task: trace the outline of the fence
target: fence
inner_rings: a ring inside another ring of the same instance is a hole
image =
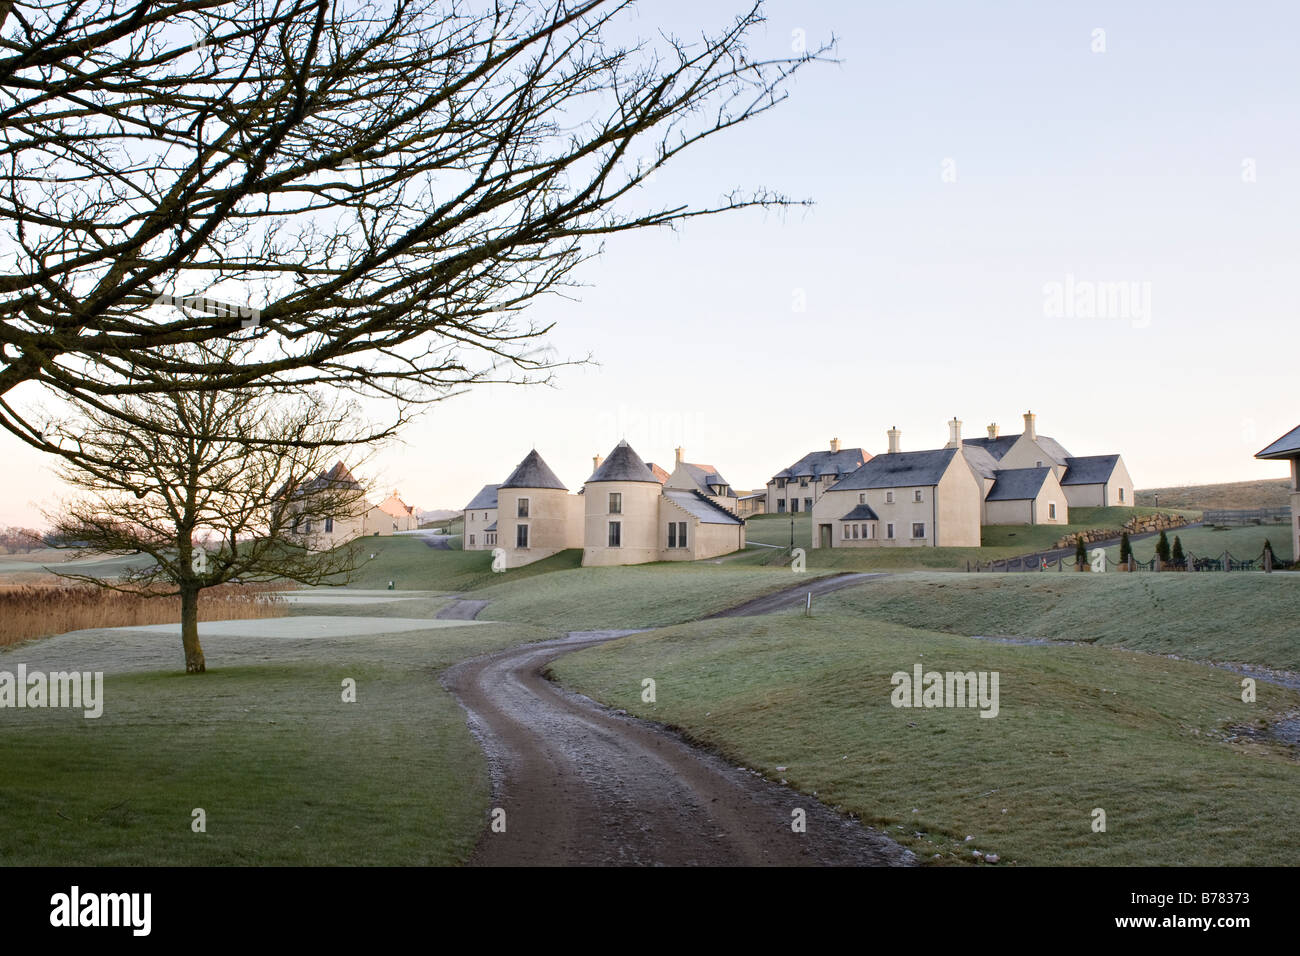
[[[1252,558],[1238,558],[1226,551],[1221,554],[1210,556],[1187,552],[1182,562],[1161,562],[1157,556],[1146,562],[1130,560],[1132,572],[1182,572],[1300,570],[1300,560],[1289,564],[1272,555],[1271,565],[1265,551]],[[967,571],[977,573],[1041,572],[1090,569],[1090,564],[1081,564],[1074,556],[1049,558],[1039,554],[998,561],[967,563]],[[1117,572],[1131,570],[1118,563],[1107,560],[1102,567],[1107,572]]]
[[[1244,510],[1207,510],[1203,512],[1202,523],[1218,525],[1289,524],[1291,520],[1291,507],[1279,507]]]

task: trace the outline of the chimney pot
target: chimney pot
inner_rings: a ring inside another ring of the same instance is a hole
[[[832,453],[838,453],[840,450],[840,441],[837,437],[830,440],[830,449]]]
[[[1036,416],[1030,411],[1024,415],[1024,430],[1026,437],[1032,440],[1036,440]]]
[[[900,452],[900,441],[901,433],[895,425],[887,432],[889,453],[894,454]]]
[[[999,426],[995,423],[988,425],[988,435],[989,439],[996,440],[999,436]]]
[[[593,471],[598,470],[603,463],[603,457],[599,455],[595,455],[593,458]]]
[[[683,447],[679,446],[675,449],[676,457],[676,463],[678,464],[682,463],[683,459],[684,451]]]

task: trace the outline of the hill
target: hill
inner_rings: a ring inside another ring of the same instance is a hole
[[[1155,504],[1155,496],[1159,495],[1159,507],[1166,508],[1203,510],[1210,509],[1244,510],[1248,509],[1285,507],[1289,505],[1290,483],[1287,478],[1242,482],[1184,486],[1139,490],[1135,491],[1136,503],[1140,506],[1151,506]]]

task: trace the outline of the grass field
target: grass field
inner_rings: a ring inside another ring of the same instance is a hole
[[[977,640],[866,618],[849,606],[831,611],[824,603],[818,615],[716,620],[636,636],[560,659],[552,669],[566,685],[615,707],[680,728],[697,742],[883,828],[929,863],[972,861],[972,849],[998,854],[1004,863],[1066,865],[1260,865],[1293,863],[1300,852],[1300,829],[1294,828],[1300,767],[1291,750],[1264,735],[1279,715],[1300,713],[1300,693],[1260,684],[1258,703],[1242,704],[1237,675],[1199,665],[1101,647],[1011,645]],[[905,709],[892,707],[890,675],[919,663],[934,670],[995,671],[1001,676],[998,717],[985,720],[973,709]],[[657,680],[657,703],[642,703],[639,690],[645,676]],[[1107,813],[1106,833],[1091,830],[1096,807]]]
[[[488,551],[443,550],[430,547],[415,535],[369,538],[363,546],[362,560],[356,571],[345,579],[341,576],[336,583],[364,589],[385,589],[389,581],[393,581],[397,590],[427,590],[457,592],[476,589],[498,582],[502,576],[491,571],[492,553]],[[579,567],[582,551],[574,549],[508,572],[513,580]]]
[[[439,865],[464,861],[481,832],[488,808],[489,782],[483,757],[458,705],[437,683],[437,672],[458,659],[545,636],[525,626],[482,625],[363,639],[316,641],[297,651],[267,646],[242,664],[223,663],[200,677],[157,672],[108,675],[103,716],[95,721],[68,710],[6,710],[0,725],[0,761],[6,769],[0,787],[0,865]],[[357,682],[357,703],[342,703],[341,684],[349,676]],[[207,833],[191,832],[192,810],[206,811]],[[17,651],[0,657],[0,667],[13,669]]]
[[[1252,525],[1219,529],[1208,527],[1172,530],[1166,533],[1171,545],[1176,535],[1180,538],[1185,550],[1199,557],[1220,557],[1226,550],[1237,560],[1258,558],[1261,554],[1265,540],[1270,541],[1276,558],[1288,562],[1292,560],[1292,538],[1287,525]],[[1134,556],[1140,561],[1149,561],[1154,554],[1158,536],[1133,542]],[[1116,546],[1107,550],[1109,563],[1118,563],[1120,550]]]
[[[1254,481],[1191,486],[1183,486],[1137,490],[1134,495],[1139,506],[1154,505],[1157,495],[1162,508],[1246,510],[1288,507],[1290,497],[1290,482],[1288,477]]]
[[[1161,573],[1103,574],[1046,572],[1015,574],[911,574],[882,579],[822,597],[816,612],[958,634],[1077,641],[1211,661],[1244,663],[1300,671],[1300,576],[1256,573]]]

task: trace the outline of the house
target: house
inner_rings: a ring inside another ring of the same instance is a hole
[[[1038,435],[1033,412],[1025,415],[1025,430],[1018,435],[1001,437],[996,425],[989,425],[988,438],[963,439],[960,419],[949,421],[949,441],[943,448],[914,452],[901,451],[901,434],[896,427],[888,430],[888,453],[872,458],[825,490],[812,507],[812,547],[879,547],[902,546],[979,547],[982,526],[998,524],[1067,524],[1071,505],[1092,506],[1104,503],[1133,505],[1132,482],[1120,455],[1073,457],[1053,438]]]
[[[582,497],[571,494],[534,448],[498,488],[497,546],[506,551],[506,568],[516,567],[539,560],[566,549],[582,547]]]
[[[997,424],[988,425],[988,438],[965,440],[963,444],[986,451],[1001,469],[1037,468],[1050,467],[1063,492],[1065,501],[1070,507],[1097,507],[1134,506],[1133,483],[1121,456],[1117,454],[1082,457],[1074,457],[1055,439],[1038,434],[1035,415],[1031,410],[1024,415],[1024,430],[1019,435],[1001,436]]]
[[[829,451],[813,451],[772,477],[767,484],[765,513],[794,513],[811,511],[816,502],[826,490],[842,478],[853,472],[872,457],[860,448],[842,448],[839,438],[830,441]]]
[[[475,549],[494,546],[504,551],[506,568],[523,566],[569,548],[582,548],[584,566],[604,566],[711,558],[745,548],[745,523],[736,513],[736,494],[715,467],[685,462],[680,448],[673,473],[646,464],[624,440],[605,458],[593,457],[593,472],[576,495],[571,493],[534,449],[501,485],[484,487],[466,509],[466,547],[470,547],[469,530],[474,521]],[[495,545],[484,544],[489,535],[495,535]]]
[[[295,508],[296,514],[290,534],[313,550],[329,550],[358,537],[387,535],[418,529],[418,519],[413,506],[406,505],[396,490],[377,506],[365,500],[363,487],[341,460],[301,487],[297,496],[300,502]],[[329,502],[324,504],[311,504],[312,499]]]
[[[1292,556],[1300,560],[1300,426],[1281,437],[1260,452],[1255,457],[1262,460],[1284,460],[1290,462],[1291,478],[1291,493],[1290,497],[1293,546]]]
[[[489,484],[482,487],[464,509],[463,550],[481,550],[494,548],[497,544],[498,496],[499,484]]]
[[[766,513],[768,494],[766,490],[738,494],[737,503],[737,514],[744,517]]]

